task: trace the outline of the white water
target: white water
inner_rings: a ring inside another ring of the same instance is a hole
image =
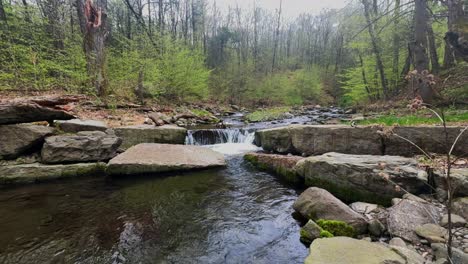
[[[255,151],[261,149],[253,144],[254,140],[255,132],[251,132],[243,130],[237,129],[218,129],[206,131],[216,138],[204,138],[202,132],[201,136],[195,137],[194,136],[195,131],[190,131],[186,139],[186,145],[202,145],[213,150],[221,153],[227,155],[237,155],[245,153]],[[221,142],[217,144],[205,144],[210,141]]]

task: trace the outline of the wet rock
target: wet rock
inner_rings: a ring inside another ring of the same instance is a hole
[[[75,135],[66,135],[54,136],[46,138],[41,154],[42,162],[50,164],[61,163],[82,162],[101,161],[105,161],[115,157],[122,140],[116,136],[110,129],[107,133],[100,131],[85,131],[79,132]]]
[[[466,221],[463,217],[460,216],[455,214],[451,214],[452,227],[463,227],[465,226],[467,222]],[[444,227],[447,227],[448,225],[448,214],[445,214],[440,222],[440,225]]]
[[[289,127],[282,127],[278,128],[275,128],[257,131],[255,135],[255,144],[262,147],[266,151],[276,152],[284,154],[291,153],[293,150],[293,148],[289,131]]]
[[[45,137],[54,133],[54,129],[50,127],[43,126],[29,125],[0,125],[0,159],[14,159],[34,149],[40,148],[43,142]]]
[[[439,223],[440,217],[437,208],[429,203],[422,203],[410,200],[404,199],[388,209],[387,225],[388,231],[392,236],[400,237],[408,241],[416,243],[420,240],[414,230],[419,226],[430,223]]]
[[[15,103],[11,104],[0,104],[0,125],[11,124],[27,123],[41,121],[47,121],[51,122],[54,120],[67,120],[75,118],[74,116],[66,112],[59,110],[42,106],[35,103]]]
[[[310,254],[305,261],[305,264],[340,264],[344,263],[351,264],[374,263],[386,263],[401,264],[406,263],[405,259],[391,249],[377,243],[373,243],[363,240],[359,240],[346,237],[334,237],[332,238],[323,238],[314,240],[310,247]]]
[[[297,173],[304,178],[306,186],[317,186],[327,189],[339,198],[348,201],[360,201],[373,202],[381,204],[388,204],[393,197],[401,197],[404,193],[403,191],[395,188],[394,185],[388,182],[387,178],[411,193],[429,193],[430,189],[427,184],[427,174],[425,171],[418,169],[416,160],[408,158],[396,156],[387,156],[355,155],[335,153],[329,153],[319,156],[313,156],[299,161],[296,167]]]
[[[295,202],[293,206],[294,210],[300,213],[304,217],[308,219],[317,220],[321,219],[328,220],[335,220],[342,221],[352,226],[355,230],[357,234],[364,234],[367,230],[367,222],[365,218],[350,208],[345,204],[331,194],[326,190],[314,187],[311,187],[304,191]]]
[[[468,196],[468,168],[459,168],[455,169],[452,169],[451,172],[451,177],[450,175],[452,190],[453,190],[453,194],[455,197],[459,197]],[[446,177],[444,173],[442,172],[437,172],[434,174],[435,178],[436,186],[443,189],[443,190],[447,190],[446,183]],[[468,150],[468,145],[467,148]]]
[[[62,121],[56,121],[55,120],[54,125],[62,131],[64,132],[71,133],[76,133],[82,131],[105,131],[108,129],[107,125],[103,122],[95,120],[88,120],[72,119],[74,120]]]
[[[104,176],[106,164],[104,163],[85,163],[61,165],[48,165],[36,163],[32,164],[15,165],[5,166],[0,166],[0,184],[23,184],[41,182],[64,178],[70,178],[82,176]]]
[[[176,144],[184,144],[187,133],[186,129],[175,126],[171,126],[167,125],[158,127],[147,125],[139,125],[135,126],[132,126],[115,128],[116,135],[122,139],[122,143],[121,148],[128,149],[129,147],[143,143],[153,143]]]
[[[420,126],[416,127],[394,127],[393,132],[411,141],[427,152],[438,153],[442,154],[446,152],[444,127],[439,126]],[[408,142],[395,136],[389,136],[384,139],[385,149],[385,155],[395,155],[408,156],[421,155],[421,151]],[[454,150],[453,154],[458,155],[464,154],[468,148],[468,135],[466,132],[460,139]],[[449,138],[449,142],[454,142],[463,127],[448,127]]]
[[[453,201],[453,205],[452,207],[454,212],[458,215],[462,216],[466,221],[468,218],[468,197],[461,197],[463,198],[458,198]]]
[[[441,243],[445,242],[445,238],[444,237],[448,234],[446,229],[438,225],[434,224],[425,224],[415,228],[415,230],[416,234],[426,239],[431,243]]]
[[[310,220],[301,228],[300,233],[300,240],[304,243],[309,244],[314,240],[321,237],[321,232],[324,230],[319,226],[314,222],[315,221]]]
[[[297,174],[295,170],[295,167],[298,161],[302,160],[304,158],[297,156],[290,156],[270,154],[258,153],[249,153],[244,156],[244,159],[248,161],[258,168],[264,170],[272,172],[278,175],[285,180],[289,182],[297,184],[299,183],[303,183],[304,179]]]
[[[107,172],[111,175],[157,174],[158,173],[176,171],[181,171],[221,167],[226,165],[223,154],[214,151],[207,148],[197,146],[183,145],[155,144],[141,144],[132,147],[123,153],[112,159],[108,164],[108,168]]]
[[[431,247],[435,256],[437,260],[442,259],[448,259],[448,254],[446,245],[442,243],[435,243],[431,244]],[[452,263],[455,264],[464,264],[468,263],[468,254],[467,254],[460,250],[456,248],[452,248]]]

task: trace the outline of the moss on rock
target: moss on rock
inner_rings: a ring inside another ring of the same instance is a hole
[[[356,234],[355,229],[351,226],[345,223],[345,222],[333,220],[325,220],[321,219],[317,221],[317,224],[324,230],[332,234],[332,236],[339,236],[354,237]],[[325,234],[323,235],[329,235],[327,234],[323,233]],[[325,237],[329,237],[331,236],[327,236]]]

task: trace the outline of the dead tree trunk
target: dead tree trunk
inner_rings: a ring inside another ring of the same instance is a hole
[[[80,27],[83,35],[83,43],[84,51],[86,56],[88,73],[92,83],[98,96],[104,98],[106,94],[108,83],[107,74],[105,68],[106,61],[105,42],[108,34],[107,23],[107,0],[98,0],[93,5],[92,0],[77,0],[77,10],[80,23]]]
[[[362,0],[362,2],[364,6],[364,10],[367,24],[368,24],[368,29],[371,40],[372,45],[376,60],[376,64],[380,77],[381,84],[383,89],[384,98],[388,98],[389,94],[387,81],[385,76],[384,67],[380,51],[379,42],[376,34],[374,28],[374,26],[371,20],[370,13],[370,5],[368,1],[369,0]]]

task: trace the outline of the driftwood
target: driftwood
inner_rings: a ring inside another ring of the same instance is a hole
[[[26,123],[40,121],[46,121],[51,122],[54,120],[67,120],[75,118],[74,116],[64,111],[59,110],[39,105],[40,104],[29,102],[16,102],[12,103],[0,103],[0,125],[11,124]]]

